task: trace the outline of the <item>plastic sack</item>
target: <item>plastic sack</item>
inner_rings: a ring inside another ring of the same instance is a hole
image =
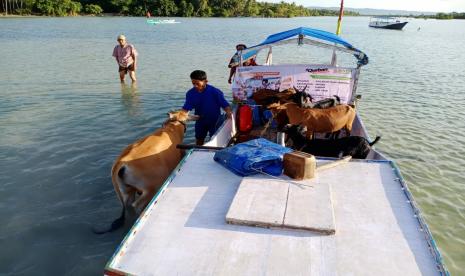
[[[279,145],[262,138],[251,140],[247,142],[239,144],[217,151],[214,156],[214,160],[222,165],[234,173],[241,176],[248,176],[261,172],[275,176],[278,176],[282,174],[283,168],[282,160],[284,154],[293,151],[290,149]]]

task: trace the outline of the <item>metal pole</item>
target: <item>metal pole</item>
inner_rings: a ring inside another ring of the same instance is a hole
[[[336,35],[338,35],[339,36],[341,32],[341,27],[343,12],[343,0],[341,0],[341,3],[339,12],[339,16],[337,26]],[[331,61],[331,65],[336,66],[337,66],[337,58],[336,53],[337,52],[333,51],[332,59]]]
[[[336,33],[336,35],[340,35],[341,30],[341,26],[343,13],[343,2],[345,1],[341,0],[341,2],[339,14],[338,23]]]

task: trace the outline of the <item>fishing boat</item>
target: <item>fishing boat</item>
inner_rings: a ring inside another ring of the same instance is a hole
[[[379,16],[377,17],[371,17],[370,19],[369,26],[375,28],[391,29],[396,30],[402,30],[404,27],[408,22],[406,21],[402,21],[398,18],[394,17],[383,16]]]
[[[360,274],[409,275],[449,275],[426,223],[394,161],[372,148],[366,159],[353,160],[343,165],[319,173],[316,178],[298,181],[282,176],[257,175],[244,177],[232,172],[214,160],[215,150],[205,149],[190,149],[133,226],[105,267],[105,275],[315,275]],[[266,52],[266,60],[263,65],[250,67],[240,66],[237,70],[232,89],[236,101],[246,101],[266,77],[282,90],[292,86],[312,94],[314,98],[337,94],[345,104],[353,104],[357,99],[357,85],[361,68],[368,63],[367,55],[335,34],[320,30],[303,27],[270,35],[261,43],[239,53],[241,61]],[[273,195],[265,215],[265,219],[276,211],[278,202],[274,197],[279,189],[286,200],[285,221],[293,212],[295,219],[308,218],[309,224],[325,215],[334,222],[332,231],[322,233],[278,226],[259,227],[232,223],[228,218],[234,205],[238,212],[246,211],[253,212],[258,197],[264,199],[265,189],[254,194],[250,202],[241,204],[236,199],[247,181],[266,187],[279,187],[268,191]],[[325,64],[304,61],[300,64],[273,64],[272,55],[274,47],[316,47],[334,52]],[[235,119],[227,119],[205,146],[216,147],[228,147],[238,131]],[[311,202],[299,200],[291,201],[292,196],[307,192],[325,196],[330,209],[327,213],[318,203],[313,210],[306,211],[308,206],[321,201],[317,198]],[[357,114],[351,134],[370,139],[361,119]],[[338,66],[337,61],[343,54],[355,60],[354,67]],[[318,165],[334,161],[330,158],[317,158]],[[325,193],[318,194],[321,187],[325,187]]]
[[[160,19],[154,20],[156,19],[147,19],[146,23],[154,25],[163,24],[174,24],[181,23],[173,19]]]

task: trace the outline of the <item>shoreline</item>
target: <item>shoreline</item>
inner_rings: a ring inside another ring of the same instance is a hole
[[[43,17],[52,18],[58,18],[81,17],[137,17],[146,18],[146,16],[130,16],[117,14],[107,13],[103,13],[99,15],[87,15],[85,14],[61,16],[37,15],[22,15],[10,14],[6,15],[0,13],[0,18],[45,18]],[[311,17],[333,17],[337,15],[319,15],[317,16],[306,16],[284,17],[268,17],[252,16],[248,17],[242,16],[230,17],[202,16],[192,16],[188,17],[176,16],[152,16],[149,18],[288,18]],[[345,15],[351,17],[366,17],[366,15]]]
[[[0,13],[0,19],[13,18],[65,18],[88,17],[131,17],[146,18],[146,16],[130,16],[117,14],[105,13],[98,15],[84,15],[86,14],[78,15],[57,16],[41,15],[23,15],[9,14],[7,15]],[[210,16],[206,17],[198,16],[185,17],[179,16],[152,16],[146,19],[161,18],[254,18],[269,19],[273,18],[275,19],[286,18],[290,17],[240,17],[242,16],[234,17],[218,17]],[[434,17],[400,16],[396,16],[398,17],[420,19],[425,19],[448,20],[464,20],[461,18],[442,18]],[[319,15],[317,16],[299,16],[291,17],[289,18],[314,17],[333,17],[336,15]],[[375,15],[346,15],[346,17],[372,17]]]

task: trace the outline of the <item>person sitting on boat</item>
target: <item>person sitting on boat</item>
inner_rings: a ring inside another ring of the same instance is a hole
[[[118,62],[119,70],[118,68],[121,83],[124,83],[125,76],[128,72],[133,84],[136,80],[136,75],[135,75],[137,60],[138,53],[133,45],[127,43],[125,36],[121,34],[117,37],[118,45],[116,45],[113,51],[113,57],[115,57],[117,64]]]
[[[190,75],[193,86],[186,94],[185,102],[182,108],[185,111],[189,111],[195,108],[195,115],[200,116],[195,125],[195,130],[196,144],[202,146],[208,133],[210,137],[216,132],[221,120],[221,108],[225,111],[228,118],[232,118],[232,110],[229,104],[226,100],[222,91],[208,84],[207,76],[206,72],[199,70],[195,70]]]
[[[237,66],[239,65],[240,59],[239,52],[246,49],[246,45],[242,44],[237,44],[236,47],[236,52],[230,60],[228,67],[230,68],[230,72],[228,80],[229,85],[230,84],[232,83],[232,79],[236,71]],[[255,60],[255,56],[243,62],[243,66],[256,66],[257,64]]]

